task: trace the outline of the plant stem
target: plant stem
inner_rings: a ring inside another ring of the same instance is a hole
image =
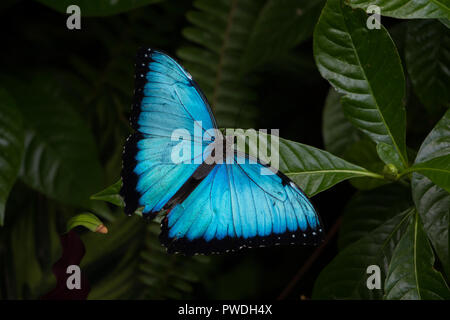
[[[314,252],[307,260],[302,266],[297,273],[288,284],[278,297],[277,300],[284,300],[290,293],[294,289],[295,285],[299,282],[305,273],[307,272],[329,243],[331,239],[335,236],[341,225],[342,217],[339,217],[329,231],[324,241]]]
[[[364,175],[374,178],[379,179],[383,179],[383,180],[385,179],[383,175],[368,171],[369,172],[364,173]]]

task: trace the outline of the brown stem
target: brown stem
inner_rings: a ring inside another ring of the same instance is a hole
[[[329,231],[324,241],[314,252],[307,260],[302,266],[297,273],[292,279],[281,293],[277,299],[278,300],[284,300],[290,293],[303,276],[310,268],[326,247],[330,241],[336,234],[339,229],[341,223],[342,217],[339,217]]]

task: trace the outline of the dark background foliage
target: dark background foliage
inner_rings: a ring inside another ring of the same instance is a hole
[[[409,182],[396,182],[371,191],[375,179],[360,178],[338,184],[311,199],[323,219],[326,230],[334,232],[342,224],[340,236],[331,236],[324,248],[282,247],[250,250],[223,256],[196,257],[168,256],[158,243],[158,224],[144,221],[138,217],[126,218],[120,207],[89,199],[91,195],[116,182],[120,178],[122,146],[131,129],[128,123],[133,91],[134,56],[138,47],[145,46],[161,49],[180,60],[199,83],[213,107],[220,127],[279,128],[281,137],[325,150],[382,175],[384,165],[368,137],[351,128],[347,137],[357,137],[334,150],[331,141],[334,136],[325,128],[338,129],[351,125],[339,111],[333,113],[332,107],[339,104],[339,98],[322,76],[314,60],[312,35],[325,1],[273,1],[267,0],[231,1],[150,1],[146,6],[116,10],[82,4],[82,30],[67,30],[65,5],[50,1],[11,1],[0,4],[1,51],[0,96],[1,107],[20,110],[20,115],[1,116],[0,123],[17,129],[18,149],[11,152],[11,186],[0,231],[0,297],[4,299],[35,299],[48,292],[56,284],[50,269],[61,253],[58,235],[64,233],[67,220],[83,211],[94,212],[110,230],[107,235],[80,230],[87,252],[82,264],[92,288],[89,299],[125,298],[206,298],[210,299],[277,298],[290,283],[295,285],[282,296],[290,299],[311,298],[316,278],[341,249],[366,235],[384,221],[412,206]],[[440,88],[417,84],[407,75],[406,90],[408,148],[416,150],[449,106],[448,69]],[[438,20],[405,20],[383,17],[383,23],[394,40],[403,63],[414,63],[413,51],[404,50],[422,38],[413,34],[427,27],[443,34],[435,36],[446,49],[444,63],[448,63],[448,29]],[[296,283],[291,282],[301,267],[304,271]],[[430,70],[431,65],[423,64],[415,67],[425,71]],[[436,99],[427,105],[431,90]],[[443,270],[438,261],[435,268]],[[413,91],[414,85],[423,89]]]

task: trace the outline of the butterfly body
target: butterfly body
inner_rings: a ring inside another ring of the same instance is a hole
[[[323,230],[319,217],[310,201],[295,183],[283,174],[258,160],[234,150],[232,140],[221,135],[206,98],[190,75],[174,60],[165,54],[151,49],[141,49],[136,65],[136,86],[131,123],[136,132],[128,138],[124,149],[121,193],[125,202],[125,212],[130,215],[139,207],[143,207],[143,215],[153,217],[164,209],[165,215],[162,221],[160,239],[170,252],[181,252],[186,254],[227,252],[246,247],[267,246],[279,244],[291,244],[316,245],[323,240]],[[182,139],[174,139],[174,133],[181,134]],[[180,147],[183,152],[173,152]]]

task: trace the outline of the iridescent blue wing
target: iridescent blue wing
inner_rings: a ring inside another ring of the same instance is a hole
[[[205,97],[188,72],[183,69],[177,62],[165,54],[151,49],[144,48],[138,52],[136,66],[136,83],[131,120],[131,125],[137,131],[128,138],[124,148],[122,178],[123,184],[121,192],[125,202],[125,212],[130,215],[139,207],[144,207],[144,215],[158,212],[166,203],[189,178],[202,162],[202,154],[214,138],[214,134],[209,130],[217,128],[212,112]],[[190,135],[183,138],[182,142],[189,144],[191,152],[181,155],[179,160],[184,164],[175,163],[171,157],[171,149],[181,141],[172,141],[172,133],[178,129],[184,130]]]
[[[280,244],[293,244],[316,245],[322,241],[323,235],[323,228],[318,215],[313,205],[296,184],[280,172],[273,174],[273,169],[261,163],[251,163],[242,158],[248,156],[236,155],[236,163],[230,164],[225,163],[215,165],[208,174],[189,195],[185,196],[183,201],[173,206],[162,224],[161,242],[167,247],[169,252],[182,252],[187,254],[202,253],[213,253],[226,252],[244,247],[266,246]]]

